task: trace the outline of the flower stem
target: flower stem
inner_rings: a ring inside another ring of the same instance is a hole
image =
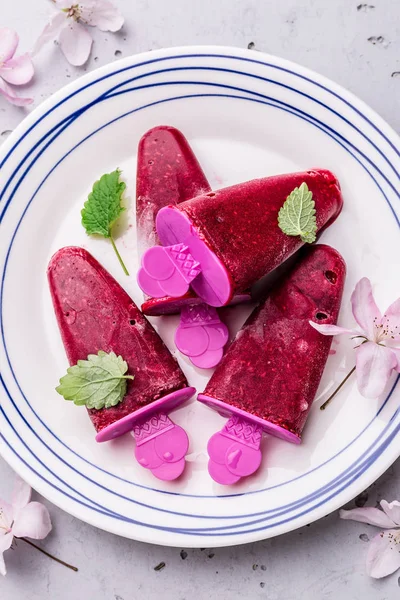
[[[325,409],[330,402],[350,377],[352,375],[356,368],[356,366],[354,366],[351,370],[346,376],[340,384],[324,403],[320,406],[320,410],[325,410]]]
[[[114,240],[112,236],[110,236],[111,243],[119,261],[122,268],[124,272],[128,277],[129,275],[129,273],[126,267],[118,250],[115,244]]]
[[[18,538],[16,538],[25,542],[35,548],[48,557],[52,559],[62,565],[76,572],[78,571],[78,568],[69,564],[54,556],[49,553],[32,542],[26,538],[22,537]]]

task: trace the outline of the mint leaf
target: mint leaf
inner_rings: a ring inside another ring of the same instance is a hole
[[[301,240],[306,243],[311,243],[315,241],[317,229],[315,203],[312,199],[312,193],[304,181],[300,186],[292,191],[281,208],[278,215],[278,224],[280,228],[286,235],[293,236],[300,236]]]
[[[127,379],[133,380],[134,376],[126,374],[128,366],[121,356],[116,356],[115,352],[106,353],[100,350],[97,355],[91,353],[86,360],[79,360],[76,365],[67,368],[67,374],[60,379],[60,384],[55,390],[67,400],[72,401],[77,405],[85,405],[89,409],[96,409],[109,408],[121,402],[126,393]]]
[[[103,175],[99,180],[94,183],[92,190],[88,197],[81,212],[82,218],[82,223],[85,228],[88,235],[97,234],[107,238],[111,238],[111,230],[112,226],[125,209],[121,205],[121,196],[126,187],[125,183],[119,181],[120,171],[117,169],[111,173]]]
[[[94,183],[92,190],[88,197],[81,212],[82,219],[82,223],[88,235],[97,234],[110,239],[114,250],[121,265],[126,275],[130,275],[129,274],[116,247],[111,233],[113,225],[125,209],[121,204],[121,197],[126,187],[125,183],[120,181],[120,170],[118,169],[108,174],[104,174],[100,179]]]

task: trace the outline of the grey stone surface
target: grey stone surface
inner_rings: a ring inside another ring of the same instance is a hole
[[[366,525],[341,521],[336,513],[304,528],[278,538],[234,548],[201,550],[163,548],[135,542],[103,532],[75,519],[44,500],[48,506],[53,520],[53,531],[41,546],[80,568],[76,574],[57,564],[22,542],[5,554],[9,573],[0,582],[0,600],[71,600],[132,600],[149,598],[213,600],[267,598],[271,600],[311,599],[388,600],[400,597],[400,572],[379,582],[368,578],[365,573],[365,558],[369,541],[378,531]],[[36,105],[67,83],[87,71],[129,54],[163,47],[190,44],[223,44],[269,52],[299,62],[333,79],[359,96],[381,114],[396,130],[400,132],[400,6],[397,0],[371,0],[367,4],[351,0],[135,0],[118,0],[126,19],[124,29],[115,35],[92,30],[95,42],[90,60],[84,68],[74,68],[67,63],[56,46],[51,45],[37,57],[35,82],[26,90],[35,96]],[[0,25],[14,27],[21,35],[21,50],[29,50],[52,10],[50,3],[42,0],[1,1]],[[382,497],[388,500],[400,499],[400,462],[398,461],[357,502],[374,506]],[[23,118],[25,111],[10,106],[0,96],[0,143]],[[0,497],[7,499],[12,491],[13,473],[0,458]],[[166,567],[155,570],[162,562]]]

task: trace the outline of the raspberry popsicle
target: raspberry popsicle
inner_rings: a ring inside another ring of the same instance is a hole
[[[211,188],[188,142],[182,133],[175,128],[167,126],[158,126],[148,131],[141,139],[138,146],[136,215],[137,221],[138,247],[140,253],[158,242],[155,226],[156,215],[161,208],[168,205],[175,205],[201,194],[209,192]],[[172,298],[167,296],[146,299],[141,308],[144,314],[151,316],[181,312],[181,321],[175,337],[176,345],[181,352],[190,358],[192,363],[201,368],[210,368],[216,366],[222,357],[224,345],[228,342],[229,333],[226,326],[221,322],[215,309],[204,304],[191,289],[181,297]],[[249,299],[249,295],[242,295],[245,300]]]
[[[286,278],[253,313],[240,331],[208,383],[204,392],[197,399],[230,419],[222,430],[210,439],[208,444],[210,476],[220,484],[232,484],[256,471],[261,463],[260,443],[263,431],[293,443],[300,443],[302,431],[317,390],[328,356],[332,338],[319,335],[310,325],[309,320],[326,324],[335,324],[339,313],[346,269],[343,258],[337,251],[326,245],[304,247],[300,261]]]
[[[127,393],[120,403],[109,408],[87,410],[97,433],[96,440],[100,442],[107,441],[132,431],[136,441],[135,455],[141,465],[151,470],[156,477],[166,480],[176,479],[184,470],[188,439],[186,433],[169,419],[168,413],[191,397],[196,390],[188,386],[185,376],[157,333],[148,322],[128,295],[107,271],[84,248],[66,247],[58,251],[51,259],[48,269],[48,279],[55,312],[68,359],[71,365],[101,351],[114,353],[123,357],[134,380],[128,382]]]
[[[196,294],[211,306],[222,306],[228,304],[235,293],[248,288],[259,279],[277,267],[303,245],[299,236],[287,236],[278,226],[278,213],[292,191],[305,183],[312,193],[312,198],[315,203],[317,228],[318,232],[332,223],[340,213],[343,203],[338,180],[329,170],[316,169],[304,172],[280,175],[254,180],[204,194],[175,206],[164,207],[159,212],[156,219],[157,233],[164,247],[157,246],[150,249],[144,255],[138,277],[139,284],[144,291],[150,290],[153,296],[167,294],[180,297],[191,287]]]
[[[155,225],[156,216],[160,209],[169,205],[175,205],[194,197],[212,190],[199,163],[184,135],[174,127],[166,126],[157,126],[145,133],[140,140],[138,148],[136,192],[136,218],[139,255],[142,255],[145,250],[159,243]],[[190,305],[202,302],[190,289],[182,297],[172,298],[167,296],[154,298],[147,298],[141,308],[144,314],[151,316],[165,314],[176,313],[190,301]]]

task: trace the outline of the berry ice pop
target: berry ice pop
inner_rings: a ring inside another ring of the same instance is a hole
[[[248,288],[262,277],[274,269],[300,248],[304,244],[300,238],[286,235],[278,226],[278,213],[292,191],[305,183],[312,194],[312,198],[315,203],[317,227],[318,232],[332,223],[340,213],[343,202],[338,181],[330,171],[318,169],[304,172],[280,175],[254,180],[204,194],[175,206],[164,207],[158,212],[156,220],[157,233],[164,247],[156,246],[144,253],[138,279],[141,288],[156,297],[165,295],[180,296],[186,293],[190,285],[196,294],[211,306],[223,306],[230,302],[234,294]]]
[[[195,391],[188,383],[176,360],[172,356],[161,339],[128,295],[107,271],[84,248],[66,247],[58,251],[51,259],[48,269],[48,279],[55,312],[68,359],[71,365],[101,351],[112,352],[123,357],[134,380],[128,382],[127,392],[122,401],[114,407],[88,410],[90,418],[97,432],[96,440],[100,442],[107,441],[132,431],[136,440],[135,456],[141,465],[151,470],[156,477],[167,480],[176,479],[184,469],[188,441],[186,433],[169,419],[168,413],[191,397]]]
[[[263,431],[293,443],[301,443],[301,434],[317,390],[328,356],[332,338],[319,335],[308,321],[334,325],[338,318],[346,270],[344,260],[337,251],[326,245],[304,247],[299,263],[287,277],[253,313],[240,331],[208,383],[204,392],[197,399],[230,419],[222,430],[211,438],[208,445],[210,474],[214,480],[222,484],[231,484],[256,471],[261,463],[260,443]]]
[[[152,129],[142,136],[138,147],[136,216],[139,254],[158,242],[155,226],[156,215],[161,208],[168,205],[175,205],[201,194],[212,190],[188,142],[182,133],[174,127],[166,126],[159,126]],[[183,296],[174,298],[167,296],[154,298],[148,297],[141,307],[144,314],[151,316],[180,312],[181,316],[180,324],[176,333],[175,340],[178,349],[189,358],[194,365],[201,368],[210,368],[217,365],[223,354],[223,347],[227,343],[229,334],[226,325],[221,322],[215,309],[207,306],[189,289]],[[249,299],[249,295],[242,295],[242,299]]]
[[[176,205],[193,197],[209,192],[211,188],[197,159],[184,135],[176,128],[169,126],[157,126],[145,133],[139,141],[137,163],[136,198],[136,214],[138,249],[140,256],[149,248],[159,243],[155,225],[156,216],[160,209],[169,205]],[[147,297],[141,308],[144,314],[152,316],[179,312],[184,305],[198,303],[202,301],[189,289],[181,298],[172,298],[167,296],[154,298]]]

